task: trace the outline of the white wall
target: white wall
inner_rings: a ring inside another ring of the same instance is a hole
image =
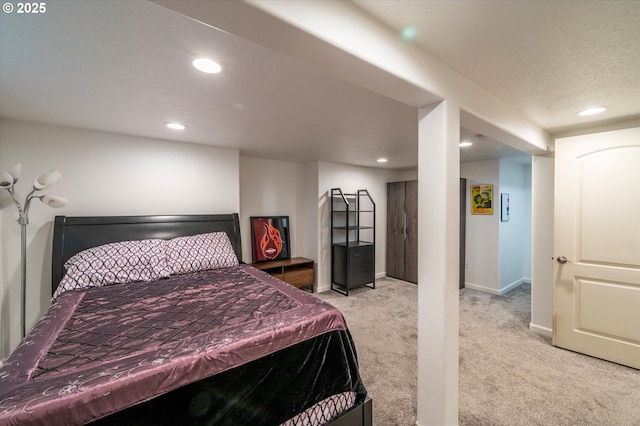
[[[305,164],[305,202],[304,213],[306,225],[304,229],[304,256],[316,260],[316,266],[321,257],[321,241],[319,237],[322,231],[321,227],[320,212],[318,205],[319,169],[319,162]],[[318,287],[318,271],[316,271],[316,290]]]
[[[530,271],[525,270],[524,258],[526,253],[530,253],[530,236],[531,232],[530,211],[527,207],[531,203],[527,199],[530,195],[530,191],[527,187],[528,180],[526,176],[527,168],[523,165],[507,159],[500,159],[499,177],[500,181],[499,187],[495,188],[494,201],[494,212],[497,216],[499,221],[500,294],[505,293],[523,283],[526,276],[530,276]],[[508,222],[501,222],[500,193],[508,193],[510,201],[510,217]]]
[[[448,100],[419,111],[418,174],[418,320],[417,416],[416,425],[458,425],[459,290],[460,184],[460,158],[459,154],[460,126],[459,106]]]
[[[243,260],[247,263],[252,263],[251,242],[251,236],[249,220],[250,216],[273,215],[285,215],[290,217],[290,238],[291,248],[290,253],[292,257],[299,256],[309,257],[305,250],[304,242],[305,230],[308,224],[305,218],[305,193],[306,189],[305,176],[305,165],[298,163],[240,156],[240,208],[241,232],[243,244]]]
[[[551,336],[553,324],[553,260],[554,196],[554,158],[538,156],[532,156],[532,203],[535,208],[532,215],[532,248],[531,297],[532,301],[530,329],[541,334]]]
[[[503,294],[530,279],[531,273],[531,176],[530,167],[507,159],[466,163],[461,165],[461,176],[467,180],[466,248],[465,252],[467,265],[465,277],[465,287],[496,294]],[[470,185],[493,184],[494,198],[494,211],[492,215],[472,215],[469,199]],[[510,221],[501,223],[500,207],[500,193],[510,193]]]
[[[414,170],[402,171],[397,172],[397,180],[400,181],[405,181],[418,180],[418,169],[412,169]]]
[[[524,173],[525,177],[524,188],[524,212],[525,222],[529,224],[529,226],[523,237],[524,239],[523,243],[524,249],[522,263],[523,261],[523,276],[526,281],[531,282],[532,270],[532,213],[533,209],[532,198],[532,166],[530,164],[524,166]]]
[[[496,194],[499,193],[499,159],[460,164],[460,176],[467,179],[467,204],[465,257],[469,266],[465,272],[465,286],[471,288],[494,293],[499,293],[500,288],[499,261],[499,210],[494,208],[494,215],[471,215],[471,206],[468,200],[471,193],[470,186],[481,184],[494,184],[494,206]]]
[[[27,312],[26,319],[27,329],[31,328],[49,306],[52,223],[55,215],[128,215],[226,213],[239,211],[239,151],[94,131],[50,126],[2,119],[0,123],[0,170],[6,170],[19,161],[23,166],[22,178],[17,185],[17,193],[25,197],[37,175],[55,167],[62,173],[62,181],[43,192],[66,197],[70,201],[65,208],[54,210],[39,204],[32,205],[28,230]],[[0,303],[0,358],[4,358],[20,342],[20,228],[16,222],[17,212],[8,194],[3,191],[0,195],[1,244]]]

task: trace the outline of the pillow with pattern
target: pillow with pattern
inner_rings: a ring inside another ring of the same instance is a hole
[[[149,239],[147,240],[125,241],[106,244],[81,251],[70,258],[65,264],[66,272],[54,294],[52,300],[64,292],[70,290],[142,281],[151,281],[170,276],[170,270],[167,264],[164,248],[166,241],[161,239]]]
[[[168,241],[165,248],[166,252],[167,262],[172,274],[181,274],[185,273],[211,269],[216,269],[225,267],[238,266],[239,262],[228,236],[225,232],[215,232],[183,237],[178,237]]]

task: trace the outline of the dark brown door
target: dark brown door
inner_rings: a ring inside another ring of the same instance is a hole
[[[418,180],[405,182],[405,210],[406,214],[405,247],[405,276],[404,280],[417,283],[418,279]]]
[[[387,185],[387,239],[386,262],[386,273],[388,276],[400,279],[404,279],[404,255],[405,250],[404,231],[404,222],[405,186],[405,182],[389,182]]]
[[[396,278],[417,283],[417,275],[418,217],[417,213],[418,209],[418,181],[408,181],[406,182],[391,182],[387,184],[387,251],[386,255],[387,265],[387,275]]]

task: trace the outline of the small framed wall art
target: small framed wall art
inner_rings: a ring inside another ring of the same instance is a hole
[[[291,255],[290,250],[289,225],[289,216],[250,216],[253,262],[266,261],[280,259],[289,259]]]
[[[508,222],[509,220],[509,194],[507,193],[501,193],[501,221],[504,222]]]
[[[471,213],[475,215],[493,215],[493,184],[482,184],[480,185],[471,185]]]

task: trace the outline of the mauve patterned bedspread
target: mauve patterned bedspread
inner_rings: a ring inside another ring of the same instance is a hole
[[[253,360],[332,330],[347,329],[343,317],[336,309],[314,297],[247,265],[175,276],[150,283],[134,283],[63,293],[0,370],[0,424],[80,424],[96,419],[190,383]]]

